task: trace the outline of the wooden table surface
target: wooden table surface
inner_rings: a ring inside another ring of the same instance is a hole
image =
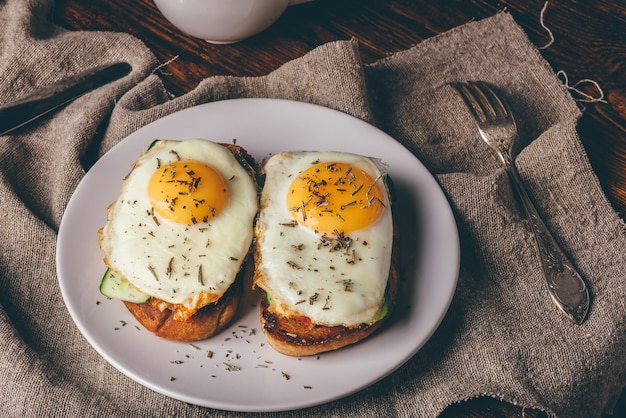
[[[271,27],[259,35],[239,43],[227,45],[214,45],[184,34],[162,17],[152,0],[56,0],[53,21],[66,29],[117,31],[127,32],[142,40],[162,63],[170,61],[162,75],[166,88],[175,95],[181,95],[191,90],[204,78],[216,75],[254,76],[263,75],[329,41],[356,38],[360,43],[364,62],[371,62],[410,47],[423,40],[470,21],[486,18],[504,9],[511,13],[556,72],[563,71],[562,81],[568,85],[585,110],[579,124],[579,134],[604,190],[616,211],[624,217],[626,213],[626,2],[619,0],[574,1],[514,0],[319,0],[292,7]],[[440,417],[545,417],[543,412],[519,408],[490,398],[480,398],[449,407]],[[622,399],[616,416],[626,416],[626,402]]]

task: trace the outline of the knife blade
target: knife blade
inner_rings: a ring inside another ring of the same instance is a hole
[[[86,93],[129,74],[132,68],[130,64],[123,62],[116,63],[95,67],[79,74],[62,80],[36,90],[26,95],[20,97],[10,102],[0,106],[0,136],[5,135],[71,102]]]

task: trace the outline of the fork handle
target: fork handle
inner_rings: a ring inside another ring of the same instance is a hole
[[[513,161],[504,161],[504,167],[516,192],[520,198],[526,216],[530,223],[538,249],[544,274],[549,292],[553,301],[565,314],[577,324],[582,324],[587,314],[590,303],[589,293],[586,284],[582,278],[541,219],[524,186]]]

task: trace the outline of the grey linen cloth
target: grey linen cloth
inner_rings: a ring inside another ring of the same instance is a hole
[[[55,242],[64,209],[78,183],[95,159],[138,128],[169,113],[201,103],[237,97],[270,97],[312,102],[351,114],[381,127],[413,152],[433,173],[447,195],[458,222],[462,251],[461,270],[456,293],[443,323],[424,347],[400,369],[367,389],[343,399],[301,411],[267,414],[271,416],[437,416],[450,404],[485,394],[562,417],[595,417],[611,406],[626,382],[626,241],[623,222],[610,206],[587,159],[575,130],[580,111],[556,76],[509,14],[504,13],[459,27],[371,65],[361,63],[357,42],[343,41],[326,44],[261,78],[214,77],[205,80],[189,93],[174,99],[163,89],[154,55],[140,42],[127,34],[68,32],[53,26],[48,19],[53,1],[2,0],[0,6],[0,101],[6,102],[38,86],[99,64],[125,59],[133,65],[132,75],[88,94],[45,119],[0,140],[0,403],[3,416],[254,416],[196,407],[153,392],[121,374],[93,350],[73,323],[64,304],[55,273]],[[470,79],[487,80],[506,92],[521,127],[522,142],[516,163],[542,215],[591,286],[594,301],[586,323],[574,326],[555,309],[547,294],[531,233],[512,196],[507,179],[491,151],[481,143],[469,114],[447,82]]]

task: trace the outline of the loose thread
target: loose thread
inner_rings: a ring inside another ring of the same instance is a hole
[[[557,76],[561,78],[566,88],[570,91],[575,93],[579,96],[573,99],[578,102],[591,103],[608,103],[604,98],[604,93],[602,89],[596,81],[589,79],[583,79],[570,86],[567,74],[563,70],[557,71]],[[550,2],[546,0],[540,12],[540,17],[539,22],[542,28],[546,31],[549,36],[549,41],[544,45],[536,48],[541,50],[549,47],[556,41],[552,31],[547,26],[545,23],[545,13]],[[588,83],[594,86],[600,96],[595,97],[582,91],[578,87],[585,83]]]
[[[555,38],[552,32],[546,25],[544,20],[545,18],[545,12],[547,8],[549,2],[547,1],[546,1],[543,6],[540,13],[540,18],[539,22],[541,26],[548,34],[550,39],[549,40],[544,46],[538,47],[538,49],[545,49],[552,45],[555,41]]]
[[[179,55],[176,55],[176,56],[161,64],[154,68],[152,72],[150,73],[154,75],[156,72],[157,71],[164,67],[165,67],[179,58]]]
[[[578,102],[591,103],[608,103],[604,98],[604,93],[602,89],[599,84],[595,81],[590,79],[583,79],[577,82],[572,85],[569,84],[569,80],[567,75],[564,70],[558,70],[557,75],[561,80],[562,78],[563,83],[568,90],[577,94],[579,97],[574,97],[574,100]],[[599,95],[595,97],[582,91],[578,87],[586,83],[591,84],[597,91]]]

